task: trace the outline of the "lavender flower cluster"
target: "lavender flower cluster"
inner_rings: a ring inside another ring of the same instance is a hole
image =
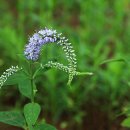
[[[47,43],[52,43],[56,42],[57,38],[56,39],[56,34],[57,34],[56,30],[49,29],[45,28],[44,30],[40,30],[39,32],[34,34],[29,40],[29,44],[27,44],[25,49],[24,53],[27,59],[30,60],[34,61],[38,60],[40,53],[41,47]]]

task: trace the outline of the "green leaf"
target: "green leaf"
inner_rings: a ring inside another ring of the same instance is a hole
[[[25,104],[24,111],[25,118],[26,120],[28,125],[31,126],[29,125],[34,125],[36,122],[40,113],[40,111],[41,109],[39,104],[35,103],[30,103],[26,105]]]
[[[27,79],[20,80],[18,84],[18,87],[21,94],[29,98],[31,98],[31,80],[29,78],[25,78]]]
[[[127,63],[125,59],[121,58],[119,59],[108,59],[101,62],[100,65],[112,62],[122,62]]]
[[[20,80],[24,80],[27,76],[25,74],[22,70],[19,71],[13,74],[9,77],[7,79],[5,83],[3,84],[6,85],[13,85],[18,84]]]
[[[127,118],[123,121],[121,125],[125,127],[126,127],[130,128],[130,117]]]
[[[47,124],[39,124],[35,126],[34,129],[35,130],[58,130],[56,128],[51,125]]]
[[[12,111],[13,112],[9,112],[7,111],[5,112],[0,112],[0,122],[11,125],[20,127],[24,128],[26,125],[26,123],[24,117],[21,113]]]

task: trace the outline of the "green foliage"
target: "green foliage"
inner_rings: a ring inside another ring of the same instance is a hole
[[[33,130],[58,130],[52,126],[48,124],[40,124],[35,126],[34,126]]]
[[[5,111],[7,112],[0,112],[0,122],[11,125],[16,126],[23,128],[25,128],[26,124],[24,117],[21,113],[13,111],[11,112]]]
[[[35,103],[29,103],[30,104],[26,104],[24,107],[24,112],[25,118],[27,122],[28,125],[30,126],[35,125],[36,122],[40,113],[40,111],[41,109],[39,104]]]
[[[121,124],[122,126],[130,128],[130,107],[129,103],[127,107],[126,105],[123,110],[123,114],[127,116],[126,119],[123,120]]]
[[[18,84],[18,87],[21,94],[31,99],[31,82],[28,78],[26,79],[21,79]]]
[[[5,81],[4,85],[18,85],[19,90],[21,94],[29,98],[31,98],[31,82],[28,75],[25,74],[25,71],[24,73],[22,69],[21,71],[14,74],[7,78],[6,83]]]
[[[67,76],[64,72],[52,70],[46,71],[44,76],[41,72],[45,70],[40,70],[39,74],[42,76],[34,79],[38,86],[39,94],[37,98],[41,104],[44,104],[44,116],[49,118],[53,123],[62,122],[62,118],[65,112],[69,114],[66,120],[71,128],[75,123],[77,130],[80,125],[76,120],[71,118],[71,117],[80,115],[80,113],[93,114],[90,110],[95,107],[97,111],[102,110],[108,118],[108,124],[110,124],[111,120],[116,117],[116,113],[120,113],[122,109],[130,100],[130,80],[129,82],[130,72],[129,56],[130,50],[129,46],[130,38],[130,16],[129,14],[130,10],[129,6],[130,2],[129,0],[108,0],[64,0],[66,1],[42,0],[37,1],[35,0],[18,0],[10,1],[0,0],[1,18],[0,24],[2,28],[0,30],[0,48],[1,52],[0,59],[0,73],[11,64],[16,64],[19,58],[15,55],[23,52],[23,48],[29,35],[31,36],[34,32],[33,30],[39,30],[39,28],[50,27],[54,28],[66,34],[64,35],[69,38],[74,47],[78,61],[78,70],[83,71],[90,71],[95,73],[91,78],[85,77],[79,78],[75,77],[71,88],[66,88]],[[46,48],[43,47],[43,59],[58,57],[58,59],[66,63],[60,50],[53,46]],[[124,59],[128,63],[118,62],[111,62],[100,65],[103,61],[109,59]],[[9,93],[5,86],[0,95],[0,103],[1,109],[4,104],[2,101],[4,95]],[[24,103],[25,101],[22,97],[17,99],[16,104]],[[17,90],[12,89],[13,93],[9,95],[15,98]],[[81,123],[84,119],[84,116],[81,117]],[[10,100],[6,96],[5,101]],[[87,112],[86,107],[90,107]],[[95,120],[95,114],[92,119]],[[12,78],[12,82],[16,82]],[[90,118],[88,116],[85,121]],[[96,116],[96,117],[98,121],[98,116]]]
[[[20,72],[14,73],[14,74],[7,78],[6,83],[5,81],[4,85],[17,85],[20,81],[25,79],[25,75],[22,71]]]
[[[126,118],[122,123],[122,126],[130,128],[130,117]]]

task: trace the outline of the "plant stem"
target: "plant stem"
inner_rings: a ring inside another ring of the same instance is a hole
[[[31,102],[34,103],[34,90],[33,83],[33,79],[31,79]]]
[[[77,72],[76,75],[90,75],[90,76],[94,74],[91,72]]]
[[[30,65],[30,70],[31,82],[31,102],[34,103],[34,88],[33,85],[34,87],[33,82],[34,82],[33,79],[33,67],[31,62]]]

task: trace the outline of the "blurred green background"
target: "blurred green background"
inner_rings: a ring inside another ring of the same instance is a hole
[[[72,43],[76,51],[78,62],[78,71],[90,71],[94,72],[94,75],[90,77],[86,76],[80,77],[75,77],[72,83],[72,87],[70,88],[66,86],[68,76],[64,72],[53,69],[46,72],[42,77],[38,79],[39,83],[37,84],[39,92],[37,96],[37,100],[42,106],[41,118],[42,116],[46,122],[53,124],[60,130],[128,130],[120,126],[121,121],[126,117],[121,114],[124,108],[129,104],[130,100],[130,57],[130,0],[0,0],[0,53],[0,74],[2,74],[4,70],[12,65],[17,65],[17,54],[22,53],[25,45],[28,41],[28,37],[32,35],[36,31],[45,27],[51,27],[64,34]],[[19,94],[17,86],[9,86],[7,87],[3,87],[0,93],[0,110],[21,109],[28,100]],[[111,62],[106,64],[100,65],[101,62],[107,59],[114,59],[124,58],[127,62]],[[57,50],[52,47],[45,50],[45,56],[50,57],[58,53]]]

